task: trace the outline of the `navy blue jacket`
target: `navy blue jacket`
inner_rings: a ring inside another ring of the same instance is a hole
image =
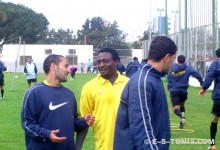
[[[165,74],[159,72],[154,68],[151,65],[147,64],[140,70],[133,75],[125,87],[122,93],[116,121],[114,140],[114,150],[146,150],[150,149],[165,150],[169,150],[170,132],[170,122],[169,117],[168,106],[165,92],[163,84],[160,78],[165,76]],[[163,144],[160,142],[165,142]]]
[[[148,59],[143,59],[141,62],[141,67],[142,67],[148,63]]]
[[[131,76],[141,68],[141,64],[137,61],[134,61],[130,62],[127,66],[125,72],[126,70],[126,76],[130,78]]]
[[[171,68],[169,72],[167,77],[168,79],[168,90],[171,91],[180,91],[186,93],[189,85],[189,78],[191,75],[195,78],[200,82],[200,85],[202,85],[203,81],[201,74],[197,71],[191,66],[186,65],[185,63],[183,64],[179,64],[175,63]]]
[[[212,99],[215,100],[220,100],[220,59],[219,57],[216,61],[212,62],[209,68],[205,79],[202,85],[202,88],[205,90],[207,90],[211,85],[214,79],[214,87],[212,93]]]
[[[4,75],[3,72],[7,70],[7,69],[2,62],[1,64],[0,62],[0,79],[4,79]]]
[[[125,67],[120,61],[117,66],[117,70],[121,73],[119,74],[123,74],[124,70],[125,72]]]
[[[47,85],[43,83],[39,83],[30,88],[25,94],[22,106],[21,119],[22,127],[25,132],[25,141],[27,150],[75,150],[74,135],[74,131],[80,132],[80,131],[88,126],[83,118],[78,118],[77,107],[76,101],[73,92],[61,85],[60,87],[52,87]],[[53,143],[50,139],[50,134],[51,130],[56,130],[59,129],[57,136],[62,137],[67,137],[66,141],[59,143]]]

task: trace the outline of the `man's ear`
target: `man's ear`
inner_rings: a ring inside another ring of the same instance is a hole
[[[170,54],[166,54],[163,59],[164,61],[164,63],[166,63],[170,61]]]
[[[56,64],[52,63],[51,62],[51,67],[50,65],[51,70],[55,71],[57,67]]]

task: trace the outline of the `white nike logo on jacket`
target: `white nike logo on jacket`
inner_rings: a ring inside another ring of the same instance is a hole
[[[63,103],[56,105],[54,105],[53,107],[52,102],[50,102],[49,107],[50,110],[54,110],[68,103],[68,102]]]

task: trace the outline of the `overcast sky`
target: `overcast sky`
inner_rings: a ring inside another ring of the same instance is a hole
[[[151,14],[151,18],[160,13],[156,10],[159,8],[160,9],[164,8],[164,1],[160,0],[144,0],[130,0],[124,1],[126,0],[53,0],[55,1],[49,0],[1,0],[4,2],[11,2],[17,4],[21,4],[32,9],[38,13],[43,13],[46,18],[48,19],[49,23],[49,27],[52,28],[59,29],[57,28],[68,29],[66,28],[72,29],[76,34],[76,31],[81,29],[82,26],[85,22],[87,18],[91,19],[91,18],[99,16],[106,20],[110,22],[117,21],[120,29],[129,34],[129,39],[135,38],[138,36],[142,35],[143,31],[146,31],[149,25],[148,24],[149,20]],[[171,0],[177,9],[177,4],[176,6],[178,0]],[[152,7],[151,9],[153,11],[150,14],[150,2]]]

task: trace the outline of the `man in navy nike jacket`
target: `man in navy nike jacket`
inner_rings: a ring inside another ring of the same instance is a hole
[[[69,73],[68,62],[66,58],[60,55],[53,54],[49,56],[45,59],[43,68],[46,74],[46,79],[41,83],[37,84],[32,87],[25,93],[22,106],[21,118],[22,126],[23,130],[24,128],[26,149],[29,150],[75,150],[74,131],[80,132],[83,129],[93,124],[95,118],[91,115],[88,115],[83,118],[78,118],[76,99],[72,91],[66,88],[59,83],[66,82]]]
[[[120,106],[118,110],[116,124],[115,128],[114,145],[114,150],[155,150],[153,149],[161,150],[165,150],[169,149],[170,135],[170,122],[169,117],[168,106],[165,92],[163,84],[161,78],[167,74],[175,59],[176,55],[177,48],[175,44],[172,40],[167,37],[163,36],[159,36],[154,39],[151,44],[148,56],[148,64],[145,65],[138,71],[133,75],[125,87],[121,96]]]

